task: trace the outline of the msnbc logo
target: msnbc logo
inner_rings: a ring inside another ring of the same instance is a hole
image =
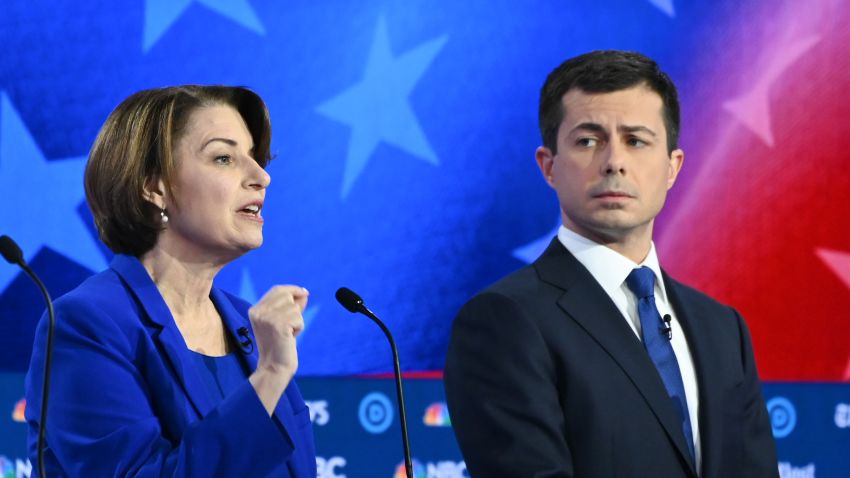
[[[346,459],[339,456],[326,457],[316,456],[317,472],[317,478],[346,478],[346,474],[338,474],[337,472],[342,470],[346,465]]]
[[[450,427],[451,423],[447,407],[444,402],[435,402],[426,408],[423,421],[426,426],[433,427]]]
[[[413,469],[413,477],[409,478],[426,478],[426,474],[425,469],[421,463],[417,460],[413,459],[412,461]],[[408,478],[406,472],[405,467],[405,463],[401,462],[396,468],[393,478]]]
[[[0,477],[5,478],[29,478],[32,473],[32,466],[29,460],[13,459],[0,455]]]
[[[12,419],[16,422],[25,423],[25,413],[24,415],[26,404],[26,400],[23,398],[16,403],[14,408],[12,412]]]
[[[465,462],[462,461],[458,462],[448,460],[437,462],[428,462],[424,465],[416,459],[413,459],[413,478],[469,478],[466,467]],[[407,478],[403,461],[396,468],[394,478]]]

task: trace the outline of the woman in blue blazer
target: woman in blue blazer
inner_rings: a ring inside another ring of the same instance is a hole
[[[304,326],[301,314],[307,304],[307,289],[290,285],[273,287],[253,306],[213,286],[213,279],[224,265],[262,244],[262,206],[270,178],[267,172],[271,131],[268,110],[258,95],[242,87],[184,86],[142,91],[127,98],[106,120],[93,146],[85,173],[86,195],[102,240],[116,255],[109,269],[92,277],[55,302],[57,321],[46,434],[45,466],[46,476],[311,477],[316,477],[315,451],[308,410],[292,378],[298,366],[295,339]],[[46,324],[44,318],[38,328],[26,388],[30,461],[36,461]]]

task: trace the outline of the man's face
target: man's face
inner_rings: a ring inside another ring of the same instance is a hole
[[[557,191],[565,227],[600,244],[645,244],[647,249],[652,236],[653,220],[663,206],[667,192],[673,185],[683,162],[684,153],[678,149],[668,156],[666,132],[662,115],[662,101],[659,95],[643,85],[610,93],[590,94],[573,88],[561,99],[565,114],[558,131],[556,155],[544,146],[537,149],[536,158],[546,181]]]

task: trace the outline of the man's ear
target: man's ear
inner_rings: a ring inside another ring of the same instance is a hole
[[[554,161],[554,156],[549,148],[544,146],[539,146],[535,152],[535,158],[539,168],[545,180],[550,187],[554,187],[552,173]]]
[[[143,198],[161,210],[166,209],[165,196],[165,186],[163,181],[157,176],[155,177],[149,177],[145,182],[143,189]]]
[[[683,149],[676,149],[671,154],[669,160],[668,168],[667,189],[671,189],[673,186],[683,165],[685,155]]]

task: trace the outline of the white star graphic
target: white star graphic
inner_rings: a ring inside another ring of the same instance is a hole
[[[84,199],[83,176],[86,156],[59,160],[47,161],[22,121],[7,95],[0,93],[0,193],[8,207],[0,208],[0,223],[3,229],[2,234],[8,234],[20,245],[28,262],[45,245],[93,271],[105,269],[106,262],[94,239],[78,215],[77,208]],[[6,288],[17,272],[13,267],[0,267],[0,292]]]
[[[767,51],[772,55],[767,66],[762,72],[760,77],[756,79],[751,90],[744,94],[728,101],[724,102],[723,107],[760,138],[766,144],[771,147],[775,144],[771,124],[769,97],[769,91],[774,82],[798,59],[819,41],[819,36],[809,36],[807,37],[794,39],[783,45],[779,45]]]
[[[391,144],[432,165],[439,165],[438,158],[429,144],[411,107],[408,97],[417,83],[449,38],[445,36],[427,42],[396,57],[392,54],[385,21],[381,17],[378,22],[362,80],[317,107],[320,113],[330,118],[350,126],[352,131],[348,147],[341,196],[345,198],[381,141]]]
[[[216,12],[261,35],[265,35],[265,30],[254,10],[247,0],[146,0],[145,7],[143,51],[147,52],[177,20],[193,2],[203,5]]]
[[[675,17],[675,11],[674,7],[673,0],[648,0],[649,2],[671,18]]]

